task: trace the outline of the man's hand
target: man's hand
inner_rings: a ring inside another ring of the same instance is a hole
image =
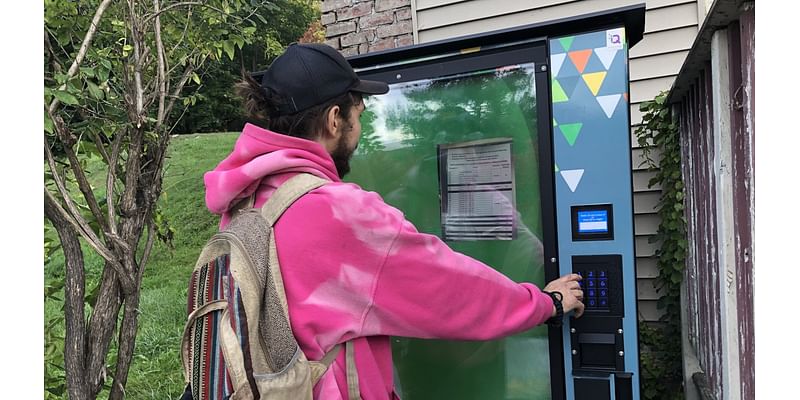
[[[543,290],[549,292],[560,292],[563,298],[562,301],[563,311],[565,315],[574,309],[576,318],[580,317],[584,311],[584,305],[581,301],[583,298],[583,292],[580,287],[579,281],[583,278],[577,274],[567,274],[548,283]],[[554,305],[552,315],[555,316],[556,312]]]

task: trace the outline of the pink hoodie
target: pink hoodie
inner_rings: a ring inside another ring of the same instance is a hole
[[[418,232],[399,210],[386,204],[379,195],[339,179],[332,159],[319,143],[275,133],[247,123],[230,156],[204,176],[207,206],[213,213],[222,214],[221,228],[229,221],[229,207],[256,192],[256,206],[260,207],[282,182],[299,172],[306,172],[332,181],[298,200],[276,223],[275,234],[292,327],[301,348],[310,360],[318,360],[335,345],[353,339],[361,394],[364,400],[393,398],[392,354],[389,336],[470,340],[487,340],[511,335],[543,323],[552,313],[552,300],[532,284],[515,282],[483,263],[452,250],[436,236]],[[314,388],[314,399],[348,399],[343,351]],[[481,293],[481,296],[465,296],[464,293]]]

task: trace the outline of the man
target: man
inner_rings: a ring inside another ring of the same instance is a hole
[[[254,195],[256,208],[261,206],[284,181],[303,171],[331,181],[297,200],[275,224],[275,235],[293,332],[308,359],[318,360],[335,345],[353,339],[361,399],[395,399],[390,336],[471,340],[485,340],[503,337],[532,328],[557,315],[556,298],[560,298],[564,313],[574,311],[577,317],[583,313],[578,275],[570,274],[548,283],[544,291],[561,293],[551,296],[529,283],[515,283],[487,265],[452,250],[436,236],[418,232],[400,211],[386,204],[376,193],[366,191],[354,184],[341,182],[361,134],[360,114],[365,110],[362,96],[388,93],[387,83],[360,80],[345,59],[331,47],[319,44],[293,44],[269,66],[260,84],[250,77],[236,86],[238,94],[243,97],[248,117],[255,123],[246,125],[231,154],[205,177],[207,208],[222,216],[221,226],[228,224],[231,208]],[[340,354],[313,390],[315,399],[348,399],[344,352]]]

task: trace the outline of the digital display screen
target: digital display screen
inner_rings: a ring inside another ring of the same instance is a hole
[[[610,204],[598,204],[596,205],[579,205],[571,207],[572,237],[574,241],[609,240],[614,240],[613,206]]]
[[[577,215],[578,229],[579,233],[608,233],[608,210],[588,210],[586,211],[578,211]]]

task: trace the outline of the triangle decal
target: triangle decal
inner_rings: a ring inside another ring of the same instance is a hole
[[[557,127],[558,125],[557,120],[556,122],[555,118],[553,118],[553,127]]]
[[[614,94],[616,95],[598,96],[596,98],[597,102],[598,102],[609,119],[611,118],[617,106],[622,95],[620,94]]]
[[[568,77],[558,78],[559,83],[564,91],[568,96],[572,96],[579,81],[579,76],[574,76],[572,77]]]
[[[607,74],[604,70],[600,72],[590,73],[582,75],[583,79],[593,94],[596,96]]]
[[[619,49],[608,47],[602,47],[600,48],[595,48],[594,51],[607,71],[609,69]]]
[[[584,70],[592,53],[591,48],[586,50],[582,50],[578,51],[570,52],[568,54],[573,63],[576,67],[579,73],[583,73]]]
[[[582,127],[582,123],[573,123],[571,124],[562,124],[558,127],[570,146],[573,146],[577,139],[580,133]]]
[[[560,171],[561,176],[565,181],[570,189],[574,194],[582,178],[583,172],[584,174],[584,169],[577,169],[575,170],[568,170]]]
[[[567,37],[559,39],[558,39],[563,48],[565,52],[568,52],[574,39],[574,36],[570,36],[572,37]]]
[[[556,164],[554,164],[555,172],[558,173],[560,171],[558,165]]]
[[[552,99],[553,103],[564,102],[568,101],[569,99],[565,92],[556,79],[552,79]]]
[[[557,76],[566,57],[566,53],[559,54],[555,54],[551,56],[551,76],[555,77]]]

